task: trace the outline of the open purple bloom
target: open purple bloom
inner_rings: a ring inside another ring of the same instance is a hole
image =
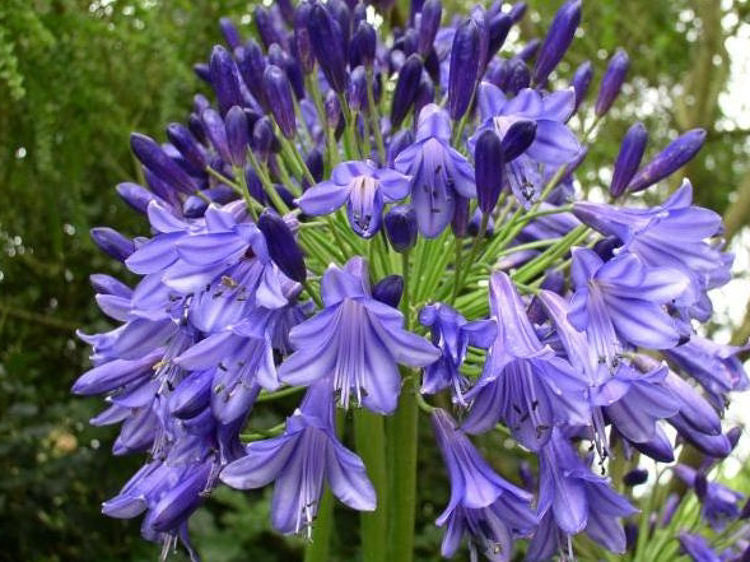
[[[246,447],[246,455],[225,467],[220,476],[224,483],[237,489],[256,489],[275,481],[275,487],[271,506],[273,527],[284,534],[307,532],[309,538],[312,529],[311,524],[316,515],[325,482],[329,484],[334,495],[351,508],[362,511],[373,511],[377,505],[375,491],[367,476],[366,469],[360,458],[346,447],[336,438],[331,387],[327,381],[322,381],[310,387],[299,409],[288,419],[285,432],[281,436],[252,443]]]
[[[376,413],[389,414],[395,411],[401,388],[401,377],[397,368],[398,363],[414,366],[429,365],[440,357],[440,351],[424,339],[403,329],[403,316],[398,310],[374,299],[371,293],[367,263],[362,258],[356,257],[350,260],[343,269],[331,265],[324,275],[321,285],[322,298],[325,308],[315,316],[292,329],[289,338],[296,351],[281,364],[279,375],[281,380],[293,385],[307,385],[330,376],[329,381],[340,394],[340,402],[346,407],[353,391],[359,403]]]
[[[555,92],[544,97],[537,91],[527,88],[522,89],[515,97],[508,98],[498,87],[488,82],[482,82],[477,89],[478,105],[483,124],[469,141],[469,146],[473,147],[479,134],[487,128],[493,129],[503,141],[509,136],[513,135],[513,130],[529,121],[535,124],[535,134],[532,141],[518,157],[512,160],[508,157],[506,175],[507,181],[515,195],[524,203],[533,202],[541,193],[543,180],[538,171],[540,164],[555,167],[566,164],[574,160],[581,150],[581,146],[574,134],[565,124],[574,110],[575,93],[572,88]]]
[[[472,433],[482,432],[491,428],[499,421],[503,421],[510,429],[516,439],[529,449],[537,450],[545,444],[554,425],[560,423],[588,424],[590,413],[584,395],[586,380],[566,360],[557,356],[552,349],[542,344],[526,314],[525,307],[510,278],[505,273],[494,273],[490,283],[490,306],[493,318],[497,323],[497,334],[488,355],[482,375],[473,388],[466,393],[465,398],[472,401],[472,407],[463,425],[464,429]]]
[[[527,558],[531,560],[545,560],[568,543],[563,537],[576,534],[585,530],[589,537],[612,552],[621,553],[625,551],[626,539],[624,530],[618,519],[637,512],[626,499],[615,492],[610,485],[608,480],[593,473],[573,449],[565,435],[558,429],[554,429],[548,444],[541,450],[540,465],[540,494],[537,509],[542,521],[530,544]]]
[[[732,391],[746,390],[750,385],[747,374],[737,354],[746,350],[747,346],[741,347],[719,344],[694,334],[687,343],[664,352],[666,357],[688,375],[694,379],[702,386],[717,409],[723,409],[727,401],[727,394]]]
[[[617,237],[630,252],[638,256],[647,266],[676,268],[689,278],[690,293],[687,297],[690,315],[702,321],[707,320],[711,312],[711,305],[704,293],[709,289],[722,285],[730,278],[730,268],[733,257],[706,240],[719,234],[721,226],[721,217],[713,211],[692,205],[692,187],[688,180],[661,205],[650,209],[617,207],[605,204],[578,202],[574,204],[574,212],[580,220],[604,234]]]
[[[648,348],[665,349],[676,346],[681,339],[674,321],[666,312],[664,305],[672,302],[684,293],[689,283],[688,279],[678,270],[665,267],[648,267],[633,253],[625,252],[605,263],[594,251],[577,247],[573,252],[573,261],[571,274],[576,290],[572,300],[569,320],[578,330],[586,331],[591,345],[595,347],[599,360],[614,368],[623,349],[623,342]]]
[[[422,325],[431,329],[432,341],[442,352],[440,359],[425,368],[421,391],[425,394],[433,394],[449,387],[458,404],[466,405],[462,394],[469,383],[460,371],[469,345],[486,349],[491,345],[495,337],[495,323],[491,320],[469,322],[456,310],[445,304],[439,303],[426,306],[420,311],[419,319]]]
[[[399,153],[394,163],[396,169],[412,176],[411,190],[412,196],[412,204],[417,214],[417,220],[420,232],[424,237],[435,238],[445,229],[453,217],[457,196],[472,198],[476,197],[473,169],[464,157],[450,145],[451,127],[449,116],[435,104],[429,104],[420,111],[417,129],[416,142]]]
[[[717,531],[722,531],[728,522],[738,517],[740,513],[740,507],[739,502],[743,499],[743,495],[717,482],[708,482],[705,475],[686,465],[678,464],[673,469],[676,475],[686,484],[694,489],[702,506],[701,511],[702,515],[709,523],[712,528]]]
[[[476,559],[477,548],[492,562],[508,562],[512,553],[512,541],[515,536],[528,535],[537,522],[530,508],[531,494],[509,483],[495,473],[445,411],[438,409],[432,413],[433,429],[450,477],[451,487],[450,503],[436,521],[439,526],[446,526],[442,547],[442,556],[451,557],[459,547],[464,534],[469,533],[472,559]]]
[[[304,213],[314,216],[330,214],[343,205],[347,203],[347,213],[352,230],[364,238],[370,238],[380,230],[384,205],[404,198],[409,194],[410,178],[390,168],[377,168],[372,161],[348,161],[337,165],[332,172],[331,179],[322,182],[306,190],[297,202]]]

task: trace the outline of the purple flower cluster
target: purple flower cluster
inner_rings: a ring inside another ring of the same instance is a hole
[[[641,163],[649,135],[640,123],[629,129],[616,160],[608,204],[580,200],[575,171],[586,160],[588,135],[576,135],[573,123],[604,118],[619,96],[630,63],[626,53],[617,50],[602,77],[595,105],[585,102],[593,67],[584,63],[567,82],[557,68],[572,42],[581,17],[581,0],[566,0],[553,19],[546,38],[519,48],[503,45],[511,27],[523,17],[526,4],[475,6],[466,17],[444,21],[441,0],[414,1],[407,25],[380,38],[362,2],[304,0],[295,8],[287,1],[253,11],[259,42],[244,39],[229,19],[220,21],[229,49],[218,45],[195,72],[213,88],[217,104],[198,94],[186,124],[169,124],[165,145],[135,133],[130,142],[148,185],[120,184],[118,194],[150,222],[149,236],[131,238],[105,227],[91,231],[96,244],[141,279],[132,288],[107,275],[92,275],[98,306],[119,325],[108,332],[80,337],[92,347],[92,368],[74,383],[75,394],[104,394],[109,407],[91,421],[96,425],[121,423],[113,454],[147,453],[146,465],[102,509],[110,517],[131,518],[143,514],[142,535],[170,550],[179,539],[197,560],[187,534],[188,519],[220,482],[243,491],[274,483],[271,524],[281,533],[311,535],[325,485],[343,504],[360,511],[375,511],[387,489],[372,482],[360,456],[348,448],[336,408],[360,407],[387,417],[412,400],[429,414],[452,488],[449,503],[436,523],[445,528],[442,555],[452,557],[467,536],[470,551],[499,562],[512,559],[515,538],[527,538],[526,559],[543,560],[575,549],[573,537],[581,532],[606,550],[621,554],[632,544],[621,521],[639,512],[603,473],[608,462],[631,466],[627,486],[645,481],[633,450],[658,462],[673,462],[676,448],[687,442],[712,463],[729,455],[737,439],[724,433],[720,417],[730,393],[750,386],[738,356],[745,349],[721,345],[703,337],[697,326],[712,316],[709,292],[729,281],[732,256],[724,251],[720,216],[692,204],[692,187],[687,180],[660,205],[646,208],[638,198],[621,201],[669,176],[695,155],[706,135],[697,129],[678,138],[646,164]],[[468,437],[499,430],[538,461],[538,489],[521,489],[498,475]],[[739,517],[738,494],[705,478],[705,468],[675,470],[699,494],[705,518],[714,528]],[[255,406],[295,392],[307,388],[299,407],[275,429],[257,428]],[[686,533],[681,539],[686,551],[702,549],[701,541]],[[403,434],[388,433],[389,450],[405,446]]]

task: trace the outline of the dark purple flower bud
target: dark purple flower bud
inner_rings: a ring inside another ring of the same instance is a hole
[[[253,139],[252,143],[254,150],[258,153],[262,160],[266,160],[271,152],[274,150],[275,137],[272,124],[268,117],[263,117],[257,121],[253,129]]]
[[[362,22],[367,20],[367,6],[364,2],[359,2],[354,6],[349,6],[352,11],[352,29],[357,30]]]
[[[389,167],[393,167],[396,157],[406,148],[414,143],[414,133],[408,129],[406,130],[400,131],[393,136],[387,150],[387,159]]]
[[[743,429],[739,426],[735,426],[726,431],[725,435],[729,442],[732,450],[736,447],[742,434]]]
[[[635,469],[630,471],[623,476],[623,482],[625,486],[631,487],[645,483],[648,479],[648,471],[644,469]]]
[[[481,75],[486,67],[489,47],[489,22],[487,19],[485,9],[480,5],[475,5],[470,12],[470,17],[476,24],[479,31],[480,39],[480,45],[479,50],[480,54],[479,69],[479,75],[477,80],[481,79]]]
[[[705,475],[701,472],[696,472],[693,483],[693,486],[696,494],[699,499],[703,500],[706,496],[708,489],[708,481]]]
[[[534,82],[539,85],[545,84],[549,75],[561,60],[573,40],[575,32],[580,22],[581,14],[581,0],[567,0],[560,8],[555,16],[536,61],[534,72]]]
[[[97,227],[90,230],[91,237],[98,247],[110,256],[119,261],[124,262],[135,250],[134,242],[110,227]]]
[[[340,103],[338,97],[334,91],[330,90],[326,96],[324,103],[326,115],[326,120],[329,127],[336,130],[343,121]]]
[[[193,70],[197,77],[210,85],[212,83],[211,80],[210,68],[208,64],[202,63],[198,63],[193,66]]]
[[[453,217],[451,221],[451,228],[453,233],[456,238],[464,238],[468,235],[469,210],[470,202],[468,198],[464,197],[459,194],[456,198],[455,203],[455,208]]]
[[[386,214],[384,219],[386,234],[391,245],[397,252],[402,253],[407,251],[413,247],[416,243],[418,233],[416,212],[411,206],[401,205],[392,207]]]
[[[249,130],[247,118],[243,109],[238,106],[233,106],[227,113],[225,120],[226,132],[229,151],[232,165],[240,167],[244,165],[249,144]]]
[[[295,136],[296,130],[296,120],[291,88],[289,81],[285,73],[281,69],[274,65],[269,65],[264,72],[264,85],[271,110],[276,121],[285,137],[291,139]]]
[[[202,122],[198,114],[192,113],[188,119],[188,128],[197,141],[203,145],[207,145],[208,141],[206,135]]]
[[[219,184],[212,188],[201,191],[202,197],[194,195],[187,198],[183,206],[183,214],[189,218],[194,218],[202,216],[208,206],[207,199],[218,204],[223,205],[235,200],[239,197],[232,188],[224,184]]]
[[[600,117],[606,114],[613,104],[620,92],[628,71],[630,65],[630,61],[626,52],[619,48],[610,61],[601,82],[599,93],[595,105],[595,114]]]
[[[419,39],[418,32],[414,29],[408,28],[394,43],[392,51],[398,52],[399,50],[403,55],[405,59],[412,54],[417,53]]]
[[[423,107],[435,101],[435,88],[429,76],[423,73],[417,91],[414,102],[414,115],[418,115]]]
[[[537,124],[536,120],[527,120],[523,119],[515,122],[509,127],[502,140],[502,150],[506,164],[525,152],[535,139]]]
[[[301,101],[305,96],[305,92],[304,77],[300,66],[297,60],[286,52],[282,50],[280,46],[274,43],[269,51],[269,62],[284,70],[289,80],[291,86],[296,98]]]
[[[304,160],[306,165],[316,183],[317,182],[322,182],[324,171],[324,158],[322,152],[317,148],[312,148]],[[302,189],[305,190],[311,187],[305,178],[302,179]]]
[[[485,75],[485,80],[493,84],[503,90],[506,88],[510,69],[508,59],[497,59],[491,63],[488,68]]]
[[[437,52],[433,46],[428,53],[424,61],[424,68],[432,80],[434,84],[440,84],[440,61],[438,57]]]
[[[392,98],[391,115],[391,122],[394,129],[398,128],[412,106],[418,91],[422,74],[423,67],[421,57],[415,53],[410,55],[400,70],[395,90]]]
[[[593,247],[594,252],[596,252],[603,261],[608,261],[614,257],[614,250],[623,244],[617,237],[609,236],[597,241]]]
[[[587,93],[593,76],[593,68],[590,61],[586,61],[577,68],[571,81],[571,86],[573,86],[575,94],[575,109],[577,110]]]
[[[441,0],[426,0],[423,5],[421,11],[421,16],[418,39],[418,52],[424,56],[432,49],[435,38],[441,22],[442,14],[442,5]]]
[[[295,14],[295,9],[293,3],[289,0],[278,0],[276,3],[278,7],[284,21],[288,26],[292,26],[294,22]]]
[[[134,153],[144,166],[160,177],[172,187],[184,193],[191,194],[197,189],[196,183],[175,161],[171,159],[155,141],[149,137],[138,133],[132,133],[130,139],[131,147]]]
[[[302,252],[291,230],[283,218],[273,211],[265,210],[258,219],[258,227],[264,235],[270,257],[283,273],[293,280],[302,283],[306,280],[306,269]]]
[[[307,74],[311,73],[314,67],[315,61],[307,26],[312,7],[311,3],[305,2],[300,2],[296,9],[294,19],[294,37],[297,57],[304,73]]]
[[[177,123],[171,123],[166,130],[168,139],[175,147],[192,167],[197,171],[204,171],[207,164],[206,156],[202,148],[190,130],[181,124]]]
[[[346,3],[342,0],[326,0],[326,8],[338,25],[341,37],[342,47],[344,53],[348,52],[349,43],[351,35],[351,13]]]
[[[277,192],[288,209],[293,209],[297,207],[294,194],[282,184],[277,184],[273,186]],[[280,212],[279,208],[276,210]]]
[[[217,153],[222,160],[227,163],[231,163],[231,156],[229,149],[224,122],[219,114],[213,108],[208,108],[202,112],[201,116],[206,134]]]
[[[219,21],[220,29],[229,47],[233,50],[241,45],[241,39],[237,29],[230,18],[226,17],[222,17]]]
[[[489,34],[488,55],[488,59],[491,59],[500,49],[504,43],[513,24],[513,21],[509,14],[503,13],[498,13],[491,18],[489,24]]]
[[[348,100],[351,110],[355,112],[359,112],[363,110],[367,110],[368,101],[367,100],[367,80],[365,68],[362,66],[357,66],[351,73],[350,82],[348,90]]]
[[[632,522],[628,521],[623,525],[625,536],[625,546],[626,551],[634,551],[637,544],[638,535],[639,531],[639,526]]]
[[[517,56],[523,60],[527,62],[532,61],[538,52],[541,45],[541,41],[535,38],[528,42],[520,51]]]
[[[258,103],[264,110],[268,111],[268,104],[266,94],[263,85],[263,76],[266,66],[266,61],[260,46],[251,39],[244,46],[235,50],[235,55],[239,72],[247,88]]]
[[[525,62],[517,56],[508,61],[507,71],[507,75],[503,89],[509,96],[514,96],[523,89],[529,87],[531,80],[531,74]]]
[[[249,165],[245,167],[245,178],[249,194],[262,205],[268,205],[268,198],[259,177],[254,169]]]
[[[234,105],[242,105],[243,99],[240,88],[239,79],[239,73],[235,63],[231,55],[224,47],[217,45],[213,49],[210,61],[210,69],[211,83],[216,94],[218,106],[221,114],[225,114],[228,109]]]
[[[614,170],[610,188],[610,192],[613,197],[619,197],[626,189],[636,172],[641,162],[646,146],[648,139],[648,133],[645,127],[642,123],[638,122],[629,128],[622,142],[618,156],[614,166]]]
[[[193,98],[193,111],[198,114],[199,114],[205,109],[212,106],[210,102],[203,94],[195,94]]]
[[[509,14],[514,23],[519,22],[525,15],[527,8],[526,2],[520,1],[513,4],[509,12]]]
[[[257,4],[253,12],[253,16],[260,39],[267,50],[274,42],[286,47],[285,39],[279,31],[273,16],[266,8]]]
[[[631,192],[641,191],[673,173],[691,160],[704,144],[706,136],[706,131],[700,128],[696,128],[687,132],[670,143],[663,151],[658,154],[648,163],[639,170],[626,189]]]
[[[470,18],[461,23],[455,33],[451,51],[448,92],[449,102],[449,112],[452,119],[459,120],[466,112],[470,104],[479,74],[481,58],[481,33],[476,21]]]
[[[326,8],[317,2],[311,9],[308,24],[308,30],[314,55],[324,73],[326,79],[333,90],[343,94],[346,90],[348,78],[346,68],[345,54],[342,47],[342,31],[338,29],[338,25]]]
[[[377,282],[372,288],[372,295],[374,299],[394,308],[398,308],[402,295],[404,287],[404,283],[403,278],[399,275],[390,275]]]
[[[477,140],[475,150],[475,174],[478,208],[485,214],[491,213],[497,203],[504,181],[504,168],[505,160],[502,148],[503,144],[498,135],[491,129],[486,129]]]
[[[409,26],[414,27],[416,20],[418,14],[423,11],[423,6],[426,0],[411,0],[410,4]]]
[[[377,37],[375,29],[366,21],[362,21],[357,28],[351,41],[349,49],[350,57],[350,66],[353,68],[360,65],[371,67],[374,61],[376,52]]]
[[[160,199],[145,188],[137,184],[130,182],[124,182],[115,186],[118,194],[128,205],[137,211],[146,214],[149,202]]]

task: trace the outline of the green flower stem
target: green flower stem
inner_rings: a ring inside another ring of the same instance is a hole
[[[386,556],[388,513],[388,502],[385,448],[384,417],[361,408],[354,412],[355,442],[357,451],[367,468],[368,474],[377,494],[377,506],[375,511],[369,512],[361,512],[360,516],[361,526],[361,543],[362,561],[367,562],[385,562]]]
[[[304,390],[304,387],[289,387],[273,392],[269,392],[265,390],[261,391],[255,402],[258,403],[267,401],[271,401],[291,395],[295,394]]]
[[[520,268],[512,275],[513,279],[519,282],[524,282],[534,278],[548,268],[551,264],[569,251],[571,247],[576,245],[587,237],[590,229],[587,226],[581,225],[568,233],[556,244],[537,257]]]
[[[343,141],[346,157],[348,160],[361,158],[361,152],[354,130],[355,124],[345,95],[339,92],[337,95],[345,124]]]
[[[481,242],[484,238],[486,233],[490,215],[489,213],[483,213],[482,216],[478,233],[472,245],[466,262],[467,266],[466,271],[457,276],[457,280],[454,284],[452,293],[451,304],[455,303],[457,297],[460,290],[463,286],[469,273],[469,270],[474,263]]]
[[[240,184],[244,201],[249,212],[253,220],[257,222],[258,216],[256,209],[256,203],[250,195],[245,175],[243,169],[235,166],[233,170],[234,175],[240,179]]]
[[[324,308],[323,303],[318,293],[313,290],[308,279],[302,283],[302,284],[308,294],[319,308]]]
[[[317,78],[317,65],[311,73],[305,77],[305,81],[308,93],[310,91],[318,116],[319,122],[322,124],[326,140],[326,157],[325,176],[328,177],[332,168],[338,163],[338,148],[334,136],[334,130],[329,126],[322,97]]]
[[[381,164],[385,163],[386,155],[380,124],[380,117],[379,110],[375,101],[373,86],[373,70],[371,66],[366,69],[367,94],[368,106],[368,111],[371,123],[371,128],[375,138],[379,160]]]
[[[260,163],[252,150],[248,149],[247,154],[253,168],[256,172],[266,193],[279,211],[283,214],[289,213],[289,209],[281,198],[270,179],[265,164]]]
[[[388,561],[411,562],[413,557],[415,516],[416,508],[417,461],[418,433],[418,414],[417,393],[415,387],[416,380],[405,369],[401,371],[406,375],[403,388],[395,414],[388,419],[388,458],[390,514],[388,518]]]

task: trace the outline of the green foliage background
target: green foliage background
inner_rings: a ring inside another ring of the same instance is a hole
[[[87,277],[91,272],[125,273],[95,250],[86,233],[94,225],[110,225],[130,235],[145,234],[145,223],[120,202],[113,188],[120,181],[139,178],[128,148],[128,132],[137,130],[162,139],[166,123],[185,118],[194,92],[202,88],[190,65],[205,58],[220,35],[216,23],[222,15],[233,15],[246,35],[253,30],[247,15],[253,4],[232,0],[1,0],[0,5],[0,475],[0,560],[154,560],[158,550],[138,537],[138,523],[111,520],[99,515],[99,503],[116,492],[142,459],[110,457],[113,431],[87,427],[87,421],[101,403],[69,396],[71,381],[86,368],[86,349],[75,339],[74,330],[99,331],[108,326],[94,305]],[[726,215],[730,239],[750,220],[750,180],[747,133],[721,112],[720,93],[726,92],[732,63],[747,54],[727,51],[727,39],[741,32],[750,15],[748,0],[589,0],[584,3],[583,33],[557,73],[562,82],[585,57],[594,60],[598,78],[615,47],[623,46],[634,59],[625,102],[620,102],[600,131],[583,176],[586,186],[603,185],[624,131],[637,118],[646,121],[652,134],[649,151],[655,151],[681,131],[700,125],[710,130],[707,146],[689,170],[700,202]],[[207,561],[296,560],[302,552],[301,540],[281,538],[267,530],[268,490],[247,496],[222,490],[194,520],[194,535]],[[442,471],[426,433],[421,457],[418,560],[435,560],[440,534],[432,524],[448,495]],[[337,513],[336,551],[342,560],[358,559],[355,516],[343,510]],[[529,38],[545,28],[559,0],[530,0],[531,9],[521,30]],[[486,451],[509,477],[519,461],[503,453],[501,444],[486,443]],[[272,423],[293,409],[294,398],[262,413]],[[738,342],[750,336],[750,320],[730,328]]]

